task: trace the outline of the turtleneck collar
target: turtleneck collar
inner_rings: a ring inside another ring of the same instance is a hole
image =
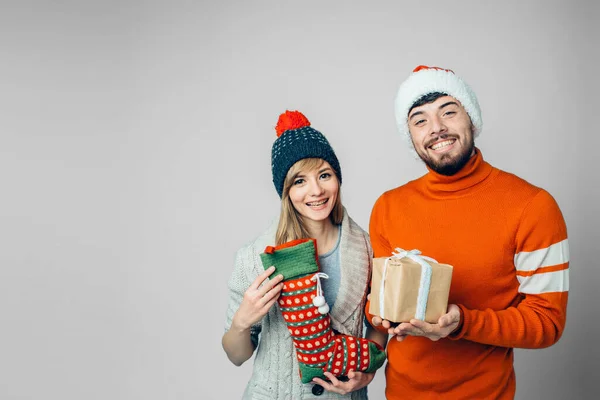
[[[450,195],[451,192],[457,195],[465,195],[476,189],[475,187],[486,179],[493,170],[492,166],[484,160],[480,150],[475,147],[475,154],[471,157],[463,168],[455,174],[451,176],[442,175],[427,167],[429,172],[423,178],[426,189],[433,194],[444,195]]]

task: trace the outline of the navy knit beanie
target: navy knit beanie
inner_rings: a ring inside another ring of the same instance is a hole
[[[273,182],[280,198],[282,197],[285,178],[290,168],[297,162],[303,159],[310,158],[319,158],[328,162],[333,169],[341,185],[342,179],[341,170],[336,156],[333,149],[323,134],[312,128],[307,118],[301,113],[297,111],[287,111],[280,115],[276,128],[277,138],[272,147],[271,164],[272,168]]]

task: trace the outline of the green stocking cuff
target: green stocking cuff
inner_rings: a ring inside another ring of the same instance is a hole
[[[278,248],[268,247],[265,252],[260,254],[262,263],[265,270],[271,266],[275,266],[276,270],[271,276],[276,276],[282,273],[284,281],[300,276],[318,272],[319,267],[316,261],[316,252],[313,240],[309,240],[290,247]]]

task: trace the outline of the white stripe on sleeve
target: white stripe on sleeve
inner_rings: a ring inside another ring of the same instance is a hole
[[[519,288],[519,292],[527,294],[539,294],[553,292],[565,292],[569,290],[569,269],[562,270],[535,274],[530,276],[517,276],[518,280],[520,284]]]
[[[534,271],[539,268],[563,264],[569,261],[569,252],[568,239],[565,239],[546,248],[537,250],[530,252],[521,252],[515,255],[514,262],[516,269],[523,272],[528,271]]]

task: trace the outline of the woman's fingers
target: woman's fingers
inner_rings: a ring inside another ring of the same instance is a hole
[[[262,297],[264,296],[275,287],[283,280],[283,276],[280,274],[272,278],[262,286],[258,289],[258,295]]]
[[[273,301],[277,300],[278,296],[283,288],[283,284],[279,283],[267,292],[262,297],[260,301],[264,303],[272,302]]]
[[[279,297],[275,296],[264,305],[261,311],[262,311],[263,315],[267,313],[277,300],[278,298]]]
[[[263,273],[259,274],[255,281],[250,285],[250,289],[258,289],[261,284],[275,271],[275,267],[273,266],[268,267]]]
[[[341,383],[337,378],[337,377],[330,372],[324,372],[324,375],[330,380],[332,385],[337,386]]]

